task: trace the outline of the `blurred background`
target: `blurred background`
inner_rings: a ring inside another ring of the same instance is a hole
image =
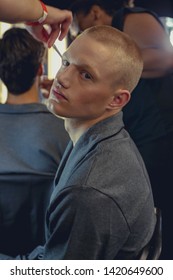
[[[139,6],[151,9],[157,13],[161,16],[164,16],[173,17],[173,0],[135,0],[134,2],[136,6]],[[49,4],[49,5],[64,9],[68,8],[69,4],[73,2],[73,0],[45,0],[44,3]]]

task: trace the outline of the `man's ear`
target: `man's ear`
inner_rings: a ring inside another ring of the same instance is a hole
[[[92,20],[92,25],[111,25],[112,20],[112,16],[109,15],[104,9],[99,6],[100,5],[94,4],[96,5],[93,5],[90,11],[90,13]]]
[[[94,21],[98,21],[100,18],[102,13],[102,9],[97,5],[93,5],[90,11],[93,19]]]
[[[129,102],[130,98],[130,92],[128,90],[124,90],[120,89],[122,90],[118,90],[112,98],[111,102],[108,104],[107,109],[112,110],[116,109],[120,109],[120,110]]]
[[[38,69],[37,76],[42,76],[44,72],[44,68],[43,64],[40,64]]]

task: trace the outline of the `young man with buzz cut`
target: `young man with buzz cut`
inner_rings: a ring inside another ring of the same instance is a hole
[[[129,36],[109,26],[97,26],[86,30],[74,40],[62,57],[62,64],[53,83],[48,103],[48,108],[54,114],[64,119],[66,129],[71,139],[64,154],[55,178],[54,187],[46,217],[46,242],[44,247],[38,247],[30,254],[21,258],[51,260],[91,260],[138,259],[141,251],[151,238],[155,227],[155,219],[153,199],[150,183],[143,161],[134,143],[125,129],[122,119],[122,108],[129,102],[131,94],[141,75],[143,67],[142,57],[136,44]]]

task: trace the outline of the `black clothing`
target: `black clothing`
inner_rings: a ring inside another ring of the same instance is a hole
[[[123,118],[125,126],[138,148],[144,160],[150,179],[154,197],[155,205],[162,209],[163,223],[163,249],[161,259],[173,259],[173,251],[172,238],[173,234],[172,217],[173,208],[172,205],[172,177],[173,155],[173,74],[170,74],[163,77],[146,79],[141,79],[132,94],[130,102],[123,108]],[[149,13],[154,16],[157,21],[163,26],[156,14],[145,9],[135,7],[137,8],[124,8],[116,12],[111,25],[123,31],[125,16],[130,13]]]

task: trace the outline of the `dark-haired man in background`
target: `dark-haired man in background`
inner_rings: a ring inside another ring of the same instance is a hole
[[[63,121],[52,115],[47,109],[45,105],[40,103],[39,94],[39,82],[43,69],[43,62],[45,51],[43,43],[36,41],[25,29],[19,28],[13,28],[6,31],[0,41],[0,78],[4,83],[8,90],[8,96],[5,104],[0,104],[0,133],[1,137],[0,152],[0,252],[6,254],[13,256],[26,253],[45,241],[45,214],[49,201],[55,174],[69,138],[64,128]]]

